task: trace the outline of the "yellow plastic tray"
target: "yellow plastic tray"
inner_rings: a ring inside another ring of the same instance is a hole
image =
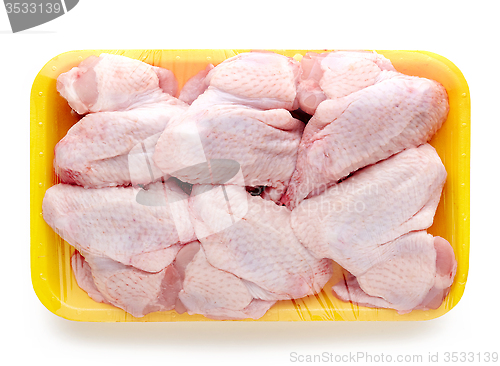
[[[121,309],[95,302],[76,284],[70,265],[70,258],[74,249],[64,241],[44,222],[41,211],[43,197],[47,189],[57,183],[52,164],[54,147],[78,119],[72,112],[67,103],[56,91],[56,79],[60,74],[69,70],[90,55],[98,55],[104,52],[120,54],[172,70],[178,79],[180,89],[187,80],[210,63],[215,65],[230,57],[250,50],[86,50],[67,52],[53,58],[41,70],[34,81],[31,93],[31,141],[30,145],[31,165],[31,270],[33,287],[41,302],[53,313],[67,319],[83,321],[193,321],[209,320],[200,315],[177,314],[173,311],[152,313],[142,318],[135,318]],[[339,278],[341,268],[336,268],[332,279],[319,294],[302,299],[278,302],[259,321],[288,321],[377,320],[381,321],[433,319],[446,313],[457,304],[463,293],[468,273],[470,193],[470,101],[468,85],[461,72],[452,62],[436,54],[422,51],[376,51],[392,61],[396,69],[402,73],[434,79],[443,84],[449,95],[450,111],[447,121],[430,142],[437,150],[448,172],[448,177],[434,223],[428,232],[446,238],[453,246],[458,263],[456,278],[449,294],[438,310],[416,311],[401,316],[394,310],[365,308],[340,301],[332,295],[331,287]],[[308,50],[272,50],[299,60]],[[314,50],[321,53],[327,50]]]

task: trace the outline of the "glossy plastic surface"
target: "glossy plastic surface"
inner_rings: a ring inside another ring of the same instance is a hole
[[[86,50],[68,52],[55,57],[42,68],[34,81],[31,94],[31,267],[33,288],[41,301],[51,312],[68,319],[83,321],[190,321],[209,320],[200,315],[178,314],[174,311],[152,313],[142,318],[135,318],[124,311],[109,305],[94,302],[76,283],[71,269],[70,258],[74,249],[64,241],[44,222],[41,211],[43,197],[47,189],[58,182],[52,166],[54,146],[78,119],[66,102],[56,91],[56,80],[58,76],[76,66],[86,57],[104,52],[119,54],[172,70],[178,79],[180,89],[187,80],[210,63],[215,65],[228,58],[247,50]],[[405,320],[426,320],[441,316],[454,307],[462,296],[467,278],[470,234],[469,224],[470,180],[470,99],[468,86],[460,70],[444,57],[424,51],[376,51],[390,59],[397,70],[403,73],[433,79],[443,84],[449,95],[450,111],[447,121],[430,142],[435,147],[447,170],[448,177],[430,234],[443,236],[453,246],[458,263],[457,273],[449,294],[439,309],[423,311],[419,310],[401,316],[394,310],[367,308],[340,301],[332,295],[331,286],[340,279],[341,269],[336,267],[334,276],[319,294],[302,299],[278,302],[258,321],[285,321],[380,320],[384,321]],[[299,59],[309,50],[272,50],[278,53]],[[322,53],[327,50],[311,50]]]

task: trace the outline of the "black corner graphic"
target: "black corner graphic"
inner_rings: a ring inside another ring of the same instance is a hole
[[[79,0],[4,0],[5,9],[6,9],[11,27],[14,33],[29,29],[48,22],[63,15],[74,8],[78,4]]]
[[[79,0],[63,0],[66,4],[66,10],[69,12],[71,10],[78,4]]]

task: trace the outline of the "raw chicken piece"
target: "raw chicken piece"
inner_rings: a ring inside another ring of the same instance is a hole
[[[90,188],[135,184],[146,184],[158,179],[164,175],[153,163],[152,158],[154,147],[161,133],[173,117],[182,113],[187,109],[187,105],[175,99],[168,101],[147,105],[128,111],[94,113],[84,117],[69,130],[67,134],[55,147],[54,168],[62,183],[76,184]]]
[[[91,112],[114,111],[131,109],[142,105],[171,99],[177,90],[177,81],[173,73],[169,70],[152,66],[143,62],[123,56],[103,53],[99,57],[91,56],[81,62],[79,66],[74,68],[67,72],[60,75],[57,80],[57,90],[68,102],[71,107],[79,114],[85,114]]]
[[[372,307],[397,309],[399,313],[406,313],[415,310],[437,309],[442,303],[447,294],[455,276],[457,265],[451,245],[443,238],[435,237],[422,231],[417,231],[405,235],[386,245],[392,245],[391,256],[371,268],[363,274],[355,277],[351,274],[347,274],[344,280],[333,286],[333,290],[337,297],[345,301],[350,301],[359,305]]]
[[[157,311],[165,311],[174,309],[178,294],[182,285],[181,279],[176,269],[171,263],[159,272],[152,274],[112,260],[108,258],[85,254],[85,259],[78,251],[72,256],[72,265],[77,282],[82,289],[88,292],[90,297],[97,301],[108,303],[122,309],[136,317],[141,317],[149,313]]]
[[[300,72],[298,63],[291,58],[268,52],[253,52],[239,55],[225,61],[209,71],[210,65],[187,83],[184,99],[189,102],[196,97],[188,111],[165,129],[157,144],[154,156],[155,164],[165,173],[192,184],[225,184],[232,176],[232,172],[240,168],[243,174],[243,180],[237,184],[249,186],[268,186],[271,193],[267,196],[278,202],[284,192],[295,167],[296,153],[304,125],[283,108],[293,109],[296,93],[296,83]],[[197,97],[207,85],[208,89]],[[272,164],[279,160],[281,164]]]
[[[328,259],[319,260],[315,258],[298,241],[290,228],[290,212],[284,207],[247,193],[244,187],[195,185],[190,200],[189,207],[194,228],[205,252],[208,262],[213,266],[245,280],[245,284],[253,297],[265,300],[278,300],[299,298],[319,292],[332,275],[332,262]]]
[[[106,258],[85,254],[85,259],[78,251],[72,256],[72,265],[78,285],[96,301],[110,304],[118,307],[137,317],[141,317],[151,312],[172,310],[174,306],[178,313],[201,314],[214,319],[241,319],[248,318],[259,319],[276,301],[264,301],[255,299],[251,296],[242,280],[233,275],[215,268],[208,264],[197,240],[183,246],[172,263],[160,272],[154,273],[145,272]]]
[[[222,100],[228,103],[242,104],[262,109],[271,109],[281,108],[292,110],[299,108],[296,100],[298,79],[300,75],[300,64],[295,60],[285,56],[270,52],[251,52],[237,55],[222,62],[209,72],[205,81],[209,85],[209,89],[217,92]]]
[[[323,193],[317,196],[303,201],[291,214],[291,226],[300,242],[321,258],[331,258],[354,275],[365,272],[391,251],[391,247],[385,244],[411,231],[424,230],[431,226],[446,178],[446,170],[434,148],[427,143],[417,148],[409,149],[378,163],[360,170],[345,180],[329,188]]]
[[[45,221],[66,241],[80,251],[92,255],[106,257],[148,272],[159,272],[171,263],[180,248],[180,244],[188,243],[196,239],[189,217],[187,195],[177,186],[171,182],[155,183],[148,186],[147,190],[130,187],[125,188],[117,187],[113,188],[87,189],[78,186],[59,184],[48,189],[45,195],[42,208]]]
[[[295,168],[298,147],[304,127],[303,123],[293,118],[288,111],[281,109],[264,111],[239,105],[211,105],[201,109],[197,99],[188,111],[167,126],[158,141],[154,155],[154,162],[164,173],[176,177],[182,181],[194,184],[225,184],[240,168],[244,178],[235,184],[250,186],[268,186],[280,189],[281,194],[275,195],[279,200]]]
[[[360,51],[338,51],[334,52],[318,54],[313,52],[309,52],[302,58],[301,63],[302,74],[298,86],[298,99],[300,108],[304,111],[310,114],[314,114],[319,104],[326,99],[333,99],[347,96],[352,93],[374,84],[378,76],[382,70],[396,71],[390,61],[381,55],[374,52]]]
[[[208,263],[203,249],[200,249],[185,269],[185,277],[182,289],[179,294],[179,298],[187,310],[188,314],[200,314],[213,319],[241,319],[250,318],[257,319],[263,316],[266,312],[276,301],[266,301],[254,299],[245,285],[244,281],[230,273],[217,269]]]
[[[210,63],[204,70],[202,70],[194,76],[188,80],[181,90],[179,97],[180,100],[188,104],[192,104],[208,87],[208,83],[206,81],[207,74],[215,67]]]
[[[442,238],[434,238],[423,231],[431,226],[446,177],[446,171],[434,149],[428,143],[416,148],[406,150],[383,161],[355,173],[344,181],[329,188],[322,194],[304,201],[291,213],[291,225],[300,242],[312,251],[316,256],[330,258],[350,272],[357,280],[346,281],[347,285],[339,284],[334,290],[340,298],[371,306],[392,308],[404,312],[436,305],[437,299],[442,299],[453,282],[456,264],[451,246]]]
[[[322,102],[313,117],[306,126],[300,145],[296,168],[282,202],[293,210],[298,203],[311,194],[317,194],[359,168],[375,163],[407,148],[415,147],[429,140],[441,126],[447,116],[449,107],[446,90],[439,83],[427,79],[408,76],[385,70],[378,76],[384,80],[345,97]]]
[[[95,302],[110,304],[103,296],[99,291],[95,284],[89,264],[86,262],[84,257],[77,251],[75,251],[71,258],[71,266],[78,286],[88,294]]]

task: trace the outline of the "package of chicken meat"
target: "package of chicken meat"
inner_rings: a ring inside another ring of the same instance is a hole
[[[467,280],[469,247],[470,101],[468,86],[460,70],[443,56],[423,51],[341,50],[97,50],[71,51],[54,57],[41,70],[32,84],[31,99],[31,269],[33,288],[42,303],[53,313],[69,320],[107,322],[137,321],[152,322],[222,320],[269,321],[411,321],[437,318],[452,309],[461,298]]]

